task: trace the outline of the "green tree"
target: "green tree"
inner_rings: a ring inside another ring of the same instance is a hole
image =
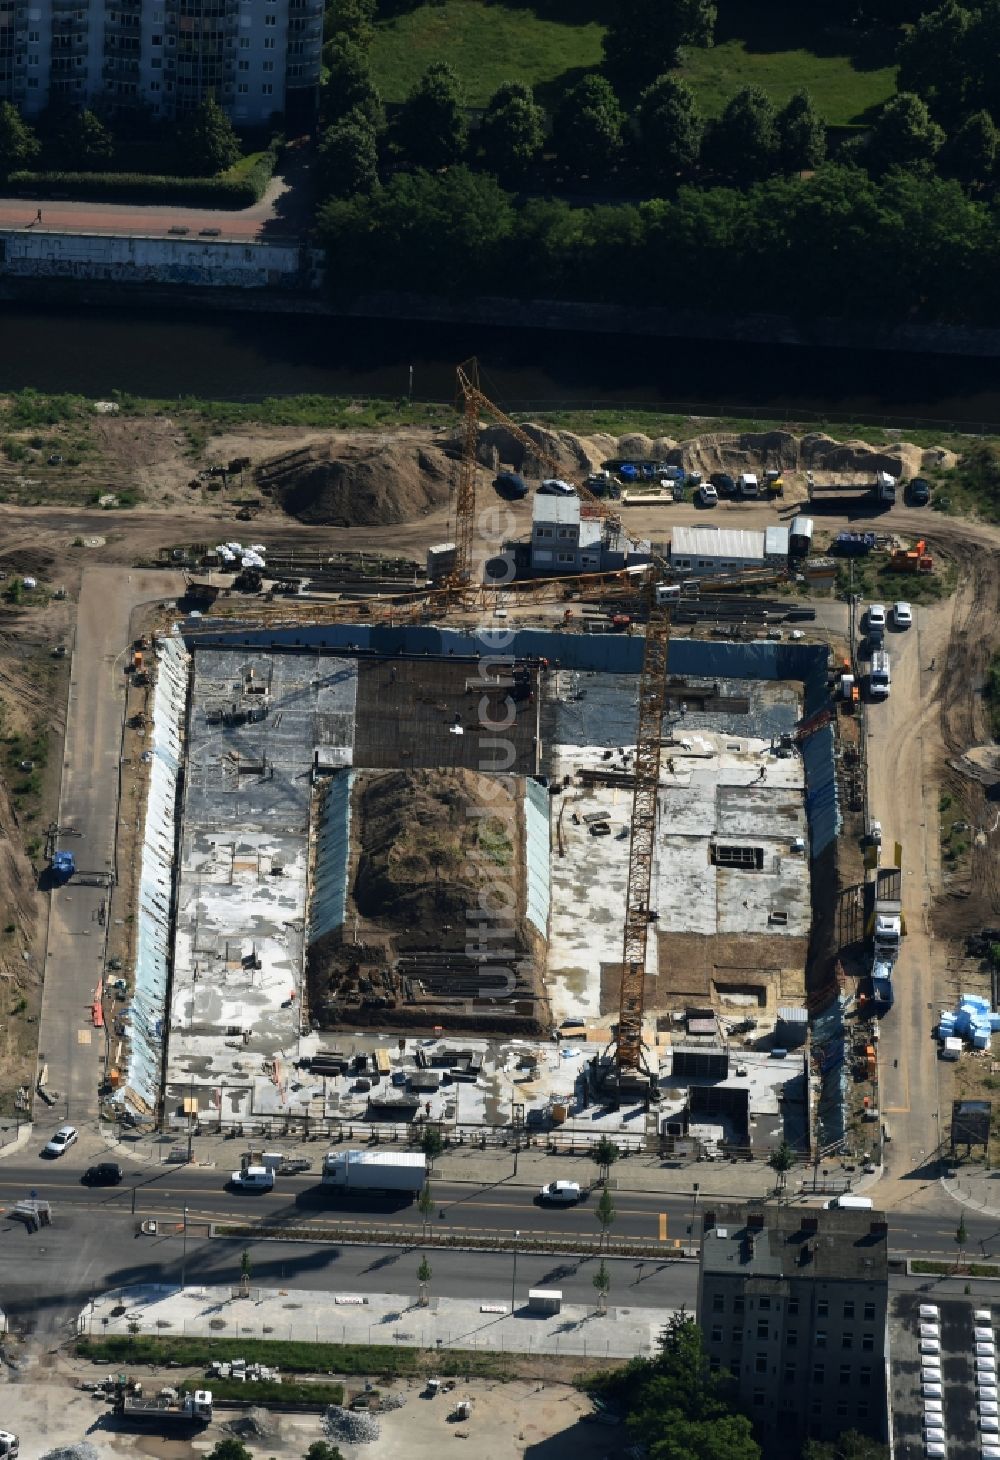
[[[887,102],[873,126],[869,140],[869,156],[876,170],[882,172],[895,168],[928,170],[945,141],[945,132],[931,117],[926,104],[921,98],[911,93],[900,93]]]
[[[315,1441],[308,1448],[304,1460],[343,1460],[342,1452],[335,1446],[331,1445],[326,1441]]]
[[[0,173],[5,177],[14,171],[31,166],[39,154],[40,146],[37,136],[29,125],[23,120],[15,107],[9,102],[2,102],[0,106]]]
[[[398,120],[397,139],[402,154],[412,165],[434,171],[457,164],[465,154],[468,136],[463,93],[458,77],[446,62],[440,61],[431,64],[406,100]]]
[[[484,160],[487,167],[503,181],[515,181],[522,177],[541,152],[545,134],[545,114],[535,101],[531,89],[520,81],[502,84],[491,98],[482,120],[481,135]]]
[[[801,1460],[889,1460],[889,1448],[877,1441],[852,1429],[843,1432],[833,1441],[808,1440],[804,1443],[801,1454]]]
[[[379,184],[378,167],[378,147],[374,133],[363,115],[355,114],[336,123],[325,131],[317,151],[316,174],[320,194],[326,197],[350,197],[360,193],[370,193]]]
[[[768,1159],[768,1165],[776,1173],[778,1180],[778,1191],[783,1192],[786,1186],[788,1173],[794,1163],[794,1154],[784,1137],[780,1145],[772,1151]]]
[[[942,152],[942,157],[949,172],[969,188],[985,186],[993,180],[996,168],[1000,137],[988,111],[981,110],[965,118],[958,130],[948,139]]]
[[[599,1309],[602,1313],[606,1311],[607,1299],[611,1284],[611,1279],[606,1262],[603,1257],[598,1268],[592,1279],[592,1283],[598,1293]]]
[[[976,56],[978,45],[976,17],[972,10],[952,0],[946,0],[943,4],[921,15],[902,42],[898,51],[899,69],[897,85],[900,92],[919,95],[938,119],[947,123],[957,124],[959,118],[975,109],[977,101]]]
[[[680,63],[683,45],[711,46],[713,39],[717,8],[713,0],[614,0],[604,41],[606,65],[613,76],[632,87],[647,83]]]
[[[435,1203],[429,1181],[423,1187],[417,1199],[417,1208],[420,1214],[425,1233],[427,1223],[434,1208]]]
[[[515,215],[511,200],[492,177],[460,167],[441,175],[425,173],[399,173],[372,195],[331,201],[318,211],[317,235],[327,250],[332,276],[348,278],[357,286],[400,287],[403,278],[408,288],[455,296],[482,291],[487,280],[494,289],[506,266],[508,241],[514,233]]]
[[[616,1220],[617,1212],[609,1186],[605,1184],[602,1188],[601,1195],[595,1211],[595,1217],[601,1227],[601,1240],[602,1244],[608,1239],[611,1227]]]
[[[330,0],[326,7],[324,17],[324,41],[329,42],[341,35],[349,36],[363,46],[367,46],[372,38],[377,11],[377,0]]]
[[[207,1460],[253,1460],[252,1453],[243,1442],[233,1436],[218,1441],[208,1455]]]
[[[213,97],[209,96],[181,120],[177,130],[177,143],[181,167],[185,173],[193,176],[217,174],[232,166],[241,155],[240,145],[230,121]]]
[[[813,170],[821,164],[826,154],[826,129],[823,121],[816,111],[808,92],[802,89],[793,95],[777,117],[778,146],[781,169],[787,173]]]
[[[650,181],[675,184],[679,175],[689,174],[699,161],[705,129],[705,123],[692,90],[683,80],[668,74],[659,77],[641,93],[635,115],[638,149],[643,170]]]
[[[106,167],[115,153],[115,141],[110,131],[93,111],[64,108],[47,115],[44,133],[44,148],[46,163],[59,169],[76,170],[100,169]]]
[[[420,1286],[420,1302],[421,1306],[425,1306],[427,1302],[426,1288],[432,1277],[432,1268],[426,1256],[423,1256],[418,1268],[417,1273],[418,1282]]]
[[[385,122],[382,100],[372,78],[367,51],[350,34],[338,34],[328,49],[327,60],[328,74],[321,93],[320,113],[324,123],[328,126],[360,112],[365,116],[376,133],[383,129]]]
[[[629,1429],[646,1448],[652,1460],[759,1460],[760,1450],[754,1439],[749,1418],[732,1412],[727,1376],[711,1373],[700,1328],[681,1311],[673,1316],[662,1335],[660,1352],[653,1360],[630,1364],[619,1382],[625,1390]]]
[[[759,87],[750,85],[743,88],[732,97],[711,132],[711,150],[714,163],[720,172],[743,185],[762,179],[774,171],[778,161],[779,143],[776,114],[768,95]]]
[[[962,1265],[964,1260],[966,1247],[968,1242],[968,1233],[965,1220],[964,1213],[960,1216],[960,1222],[955,1234],[954,1239],[957,1247],[956,1270]]]
[[[619,1158],[621,1153],[617,1145],[606,1135],[602,1135],[600,1139],[592,1148],[590,1152],[591,1159],[598,1165],[602,1182],[606,1183],[609,1176],[610,1168]]]
[[[427,1125],[421,1134],[420,1147],[427,1159],[429,1168],[433,1169],[434,1162],[439,1158],[444,1149],[444,1141],[439,1127],[435,1125]]]
[[[608,81],[594,74],[585,77],[565,94],[554,118],[554,139],[560,161],[576,176],[583,175],[598,176],[607,172],[618,160],[622,145],[623,112],[617,96]]]

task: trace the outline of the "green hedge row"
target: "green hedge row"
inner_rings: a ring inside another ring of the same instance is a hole
[[[238,210],[251,206],[261,198],[273,174],[279,150],[273,143],[242,178],[219,176],[206,178],[122,173],[56,172],[16,171],[8,177],[7,190],[14,195],[42,199],[62,198],[143,203],[170,203]]]
[[[333,1382],[293,1382],[224,1380],[213,1377],[209,1379],[184,1380],[178,1387],[184,1394],[209,1387],[215,1401],[242,1400],[249,1404],[290,1403],[305,1403],[325,1406],[344,1404],[344,1385]]]

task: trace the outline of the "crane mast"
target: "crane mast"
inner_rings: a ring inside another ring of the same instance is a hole
[[[642,1033],[647,945],[652,911],[650,907],[658,793],[661,759],[662,723],[665,709],[670,619],[669,604],[658,601],[655,576],[651,571],[647,581],[647,619],[643,661],[640,679],[634,786],[627,885],[618,1029],[614,1047],[615,1064],[619,1080],[646,1072]]]

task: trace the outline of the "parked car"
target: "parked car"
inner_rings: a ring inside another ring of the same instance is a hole
[[[565,496],[576,495],[575,488],[570,484],[559,479],[544,479],[538,487],[538,494],[544,495]]]
[[[540,1201],[563,1205],[574,1204],[580,1200],[582,1192],[579,1183],[566,1180],[555,1180],[542,1187],[539,1194]]]
[[[506,498],[515,500],[523,498],[528,495],[529,489],[527,484],[519,474],[512,472],[502,472],[495,479],[493,485],[498,494]]]
[[[251,1165],[233,1173],[231,1177],[230,1183],[235,1189],[255,1192],[272,1190],[274,1185],[274,1171],[268,1167]]]
[[[869,631],[873,629],[884,629],[886,625],[886,610],[884,605],[880,603],[873,603],[869,605],[867,612],[867,622]]]
[[[701,485],[698,491],[698,499],[703,507],[713,507],[717,505],[719,500],[719,496],[717,488],[709,482]]]
[[[924,506],[929,505],[931,498],[931,489],[929,480],[918,477],[911,480],[907,489],[907,493],[911,506]]]
[[[99,1186],[108,1186],[121,1184],[125,1174],[119,1164],[108,1162],[104,1162],[87,1168],[81,1179],[84,1184]]]
[[[734,479],[729,473],[712,473],[709,478],[709,482],[716,487],[720,497],[733,497],[736,493],[736,484]]]
[[[904,601],[898,601],[893,605],[892,616],[895,627],[900,630],[907,630],[912,624],[912,612],[911,605]]]
[[[70,1125],[64,1125],[58,1129],[42,1149],[42,1155],[53,1158],[61,1156],[71,1146],[78,1140],[78,1131]]]

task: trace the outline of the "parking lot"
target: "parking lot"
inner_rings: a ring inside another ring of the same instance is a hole
[[[891,1385],[895,1454],[903,1460],[996,1460],[1000,1453],[1000,1417],[997,1403],[995,1333],[1000,1314],[997,1307],[980,1298],[940,1299],[934,1295],[898,1294],[890,1305],[889,1338],[892,1369]],[[980,1428],[995,1422],[997,1429]]]

